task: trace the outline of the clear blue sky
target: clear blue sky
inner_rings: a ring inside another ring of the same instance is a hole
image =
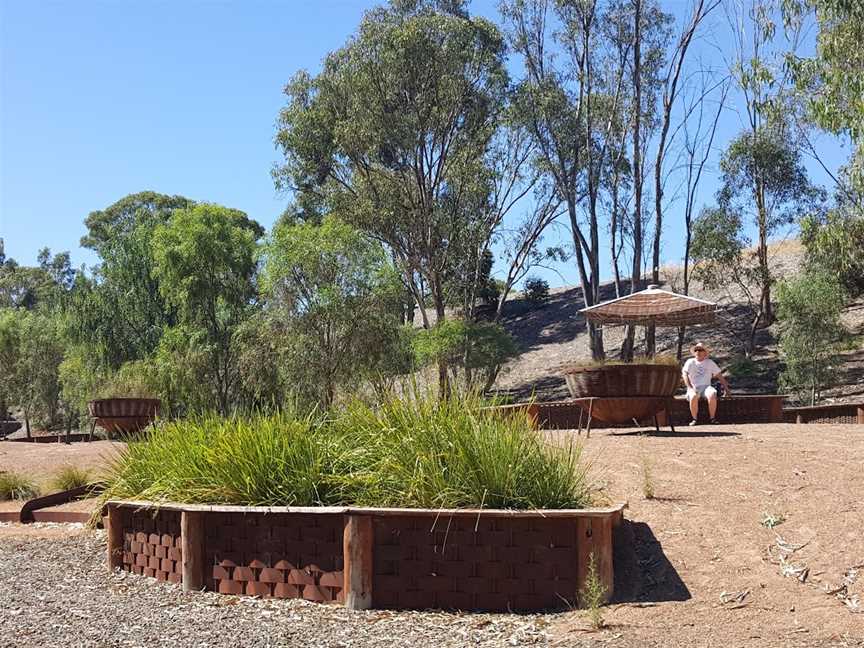
[[[6,254],[25,264],[33,264],[38,250],[46,246],[55,251],[71,250],[74,265],[95,263],[95,255],[78,247],[86,215],[132,192],[151,190],[219,203],[244,210],[269,229],[287,200],[275,192],[269,171],[279,157],[273,145],[274,121],[283,101],[282,86],[301,67],[316,72],[327,52],[340,46],[356,28],[365,9],[377,3],[346,0],[121,2],[0,0],[0,236],[5,240]],[[680,209],[672,207],[664,257],[673,261],[680,256]],[[740,126],[740,118],[731,110],[725,115],[716,143],[717,153]],[[833,169],[847,156],[832,140],[824,139],[826,158]],[[699,45],[695,50],[708,64],[720,66],[723,58],[714,47]],[[495,0],[475,0],[471,11],[495,17]],[[716,177],[710,173],[702,193],[707,202],[716,188]],[[565,282],[575,283],[578,278],[572,265],[561,269]],[[664,8],[680,15],[684,2],[663,0]],[[553,285],[563,282],[558,275],[544,273]],[[825,176],[813,166],[815,180],[826,183]],[[714,29],[724,29],[722,16],[717,16]]]

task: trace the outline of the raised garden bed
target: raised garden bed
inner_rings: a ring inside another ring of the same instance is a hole
[[[328,507],[267,507],[211,506],[112,501],[108,505],[108,566],[181,584],[185,590],[207,589],[223,593],[341,603],[350,608],[424,609],[428,608],[496,611],[568,608],[576,605],[589,574],[590,555],[608,598],[613,594],[613,529],[622,522],[624,506],[575,510],[514,511],[510,510],[446,510]]]
[[[613,364],[594,366],[572,366],[566,368],[562,371],[572,398],[600,397],[673,396],[681,381],[680,368],[675,364],[630,363],[631,364]]]

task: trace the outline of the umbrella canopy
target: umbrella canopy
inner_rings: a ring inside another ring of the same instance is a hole
[[[651,285],[646,289],[626,296],[601,303],[581,310],[589,321],[601,324],[622,324],[645,325],[654,324],[658,326],[685,326],[713,322],[717,307],[715,303],[663,290]]]

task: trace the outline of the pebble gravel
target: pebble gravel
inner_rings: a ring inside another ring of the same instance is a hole
[[[294,646],[333,648],[419,646],[423,648],[467,646],[550,646],[548,631],[551,615],[454,614],[434,612],[350,611],[336,605],[323,605],[296,600],[286,601],[227,596],[208,592],[184,593],[179,586],[124,572],[109,573],[105,566],[105,534],[101,531],[82,531],[76,535],[52,538],[0,535],[0,646],[30,647],[53,646],[97,647],[261,647]]]

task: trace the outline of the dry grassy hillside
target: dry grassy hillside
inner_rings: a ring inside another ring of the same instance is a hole
[[[585,319],[578,311],[583,306],[579,287],[564,287],[551,290],[548,304],[536,306],[516,295],[506,303],[502,324],[519,342],[522,353],[503,368],[495,386],[502,393],[522,400],[534,393],[539,400],[553,400],[568,397],[566,386],[558,370],[563,364],[590,357]],[[739,393],[776,393],[780,364],[777,351],[776,325],[757,332],[755,353],[751,362],[744,359],[744,342],[749,336],[750,313],[741,294],[731,288],[718,291],[710,291],[698,284],[690,286],[692,295],[717,302],[722,307],[716,323],[691,328],[686,332],[685,345],[699,339],[713,348],[712,355],[730,376],[733,389]],[[864,299],[848,304],[843,320],[853,337],[852,349],[843,353],[838,386],[827,392],[828,401],[839,402],[864,399]],[[771,262],[777,276],[788,276],[800,270],[804,254],[802,246],[795,239],[771,245]],[[657,333],[657,352],[675,353],[677,345],[677,331],[670,328],[658,328]],[[618,355],[625,327],[605,327],[604,339],[607,355]],[[681,289],[682,275],[680,266],[661,269],[661,286],[671,290]],[[602,299],[611,299],[616,297],[612,282],[602,286]],[[640,343],[643,334],[641,329],[636,333]]]

